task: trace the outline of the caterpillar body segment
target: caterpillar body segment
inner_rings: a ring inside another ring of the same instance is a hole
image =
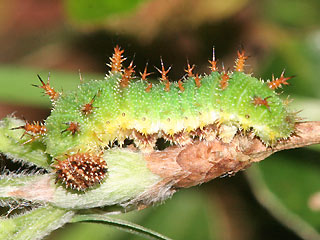
[[[157,134],[159,138],[166,134],[172,136],[177,133],[184,132],[188,133],[212,124],[235,126],[240,130],[252,131],[267,144],[271,144],[282,138],[288,138],[294,129],[294,118],[277,94],[264,83],[249,75],[242,72],[229,73],[228,87],[221,89],[220,82],[224,73],[213,72],[201,77],[201,86],[197,87],[194,77],[187,77],[183,83],[184,92],[180,89],[178,84],[171,84],[170,90],[166,92],[166,85],[161,82],[153,85],[150,91],[146,91],[149,82],[139,79],[131,80],[127,87],[120,87],[121,73],[111,73],[106,79],[83,84],[76,90],[61,96],[56,103],[51,115],[46,121],[47,131],[46,140],[48,152],[54,156],[58,156],[64,153],[73,153],[79,150],[97,149],[117,140],[121,142],[133,136],[132,132],[135,131],[146,136]],[[94,108],[90,116],[82,113],[82,107],[94,98],[93,104]],[[78,131],[72,133],[65,131],[67,122],[76,122],[79,127]],[[268,107],[255,105],[253,101],[255,97],[268,100]]]

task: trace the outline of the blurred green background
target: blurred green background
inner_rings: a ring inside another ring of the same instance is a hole
[[[127,65],[133,58],[138,72],[142,71],[147,61],[152,66],[160,66],[160,55],[166,66],[173,65],[169,75],[170,80],[178,80],[183,75],[187,60],[196,66],[196,73],[208,72],[208,60],[212,54],[212,47],[215,46],[218,63],[232,68],[238,49],[244,49],[249,56],[246,71],[267,80],[274,74],[278,77],[285,68],[287,76],[296,75],[282,91],[293,99],[292,108],[301,111],[300,116],[309,120],[320,120],[320,0],[264,0],[260,1],[246,0],[98,0],[94,1],[86,0],[14,0],[1,2],[0,18],[0,119],[13,112],[18,117],[24,117],[29,120],[41,120],[50,113],[50,100],[30,84],[38,84],[36,74],[40,74],[44,80],[50,71],[52,85],[59,90],[66,91],[75,87],[79,82],[79,70],[85,80],[103,77],[108,70],[105,64],[112,53],[114,46],[119,44],[125,51]],[[118,216],[176,239],[221,239],[225,240],[270,239],[320,239],[320,146],[295,150],[278,153],[268,159],[233,177],[217,179],[201,186],[182,190],[162,205]],[[48,236],[46,240],[83,239],[97,240],[108,239],[142,239],[108,226],[90,223],[80,223],[67,225]]]

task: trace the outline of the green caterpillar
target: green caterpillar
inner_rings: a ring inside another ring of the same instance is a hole
[[[286,102],[279,98],[274,89],[286,85],[289,78],[281,77],[268,82],[261,81],[243,72],[244,63],[247,57],[239,51],[234,72],[218,71],[214,55],[211,64],[211,74],[201,76],[192,74],[193,68],[188,63],[187,75],[184,80],[173,83],[169,82],[167,74],[170,69],[166,70],[162,64],[160,83],[153,85],[145,78],[149,75],[146,68],[139,78],[133,76],[134,70],[133,63],[123,69],[123,51],[116,47],[110,63],[111,70],[104,80],[96,80],[79,85],[77,89],[68,93],[59,94],[41,80],[43,88],[55,104],[51,114],[45,121],[45,131],[39,133],[35,130],[26,130],[33,134],[32,141],[40,137],[46,145],[46,151],[58,161],[54,164],[57,174],[57,180],[65,182],[66,186],[79,190],[85,190],[90,187],[94,186],[105,178],[108,166],[99,157],[104,148],[117,140],[121,147],[125,139],[132,139],[137,148],[143,151],[152,151],[158,138],[163,138],[175,144],[182,145],[190,143],[195,136],[201,140],[211,140],[217,137],[226,142],[231,141],[234,135],[239,131],[245,133],[253,133],[266,144],[271,146],[279,140],[287,138],[294,132],[295,115],[288,110]],[[70,162],[73,167],[72,171],[76,170],[76,174],[70,173]],[[88,176],[91,171],[93,177]]]

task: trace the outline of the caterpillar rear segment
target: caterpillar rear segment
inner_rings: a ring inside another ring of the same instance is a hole
[[[194,65],[188,64],[185,78],[176,82],[169,81],[168,73],[171,68],[165,68],[162,62],[159,71],[161,75],[159,83],[153,85],[146,79],[150,75],[146,67],[140,77],[134,76],[135,68],[132,61],[127,68],[122,67],[125,60],[123,56],[124,51],[117,46],[113,55],[110,59],[110,71],[103,80],[96,80],[81,84],[76,90],[66,93],[54,95],[54,91],[49,84],[42,83],[44,89],[52,89],[50,97],[54,102],[54,109],[45,122],[46,131],[42,138],[47,147],[46,151],[59,162],[54,165],[57,170],[57,179],[65,182],[66,186],[80,190],[84,190],[100,182],[106,174],[106,165],[101,166],[102,172],[93,172],[97,178],[86,181],[87,175],[81,174],[67,178],[67,164],[70,159],[75,163],[70,164],[80,171],[80,167],[96,170],[95,166],[100,164],[99,154],[103,148],[116,141],[121,146],[125,139],[132,139],[136,147],[143,151],[153,151],[158,138],[163,138],[167,141],[181,146],[191,143],[195,138],[208,141],[218,138],[222,141],[229,142],[237,132],[254,134],[267,145],[272,145],[280,139],[288,138],[294,132],[295,117],[275,92],[276,88],[286,84],[289,78],[281,77],[265,83],[243,72],[247,57],[244,52],[238,52],[238,57],[235,63],[234,72],[223,70],[219,73],[214,53],[210,65],[211,73],[202,75],[194,74]],[[91,159],[95,159],[93,163],[85,163]],[[76,163],[80,159],[82,164]]]

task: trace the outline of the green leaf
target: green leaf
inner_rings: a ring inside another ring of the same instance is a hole
[[[60,230],[56,232],[56,238],[60,240],[67,240],[71,239],[84,240],[90,239],[91,240],[101,240],[110,239],[114,240],[121,239],[126,236],[125,240],[129,238],[128,236],[132,237],[133,236],[129,233],[122,231],[110,225],[109,227],[104,224],[98,224],[94,222],[77,222],[70,225],[66,228]],[[126,221],[135,222],[139,222],[140,219],[144,217],[148,211],[132,211],[124,214],[120,214],[116,216],[112,214],[112,217],[116,217],[117,219],[121,219]],[[91,211],[96,214],[96,209]]]
[[[224,214],[219,207],[220,203],[216,196],[210,193],[210,198],[195,188],[177,192],[172,198],[161,205],[156,207],[151,207],[139,211],[118,215],[112,215],[113,218],[122,219],[136,223],[143,226],[148,229],[152,229],[173,239],[178,240],[182,240],[186,239],[191,240],[222,239],[225,235],[222,229],[226,228],[225,221],[222,221]],[[125,239],[138,240],[142,240],[141,236],[131,236],[114,228],[106,226],[102,228],[92,223],[85,223],[70,227],[66,231],[60,231],[58,235],[59,239],[88,239],[89,235],[91,240],[102,240],[106,239],[121,240]]]
[[[123,220],[112,218],[105,214],[87,214],[85,215],[76,215],[73,217],[72,222],[78,222],[82,221],[89,222],[97,222],[105,224],[116,227],[124,231],[141,236],[142,236],[148,239],[161,240],[170,240],[170,238],[168,238],[156,232],[138,225],[133,223],[128,222]]]
[[[52,207],[48,205],[33,210],[23,215],[16,216],[11,218],[0,218],[0,239],[13,240],[31,240],[40,239],[47,235],[54,230],[69,222],[74,212]]]
[[[78,21],[97,22],[102,21],[111,16],[117,14],[121,14],[129,12],[135,9],[142,3],[147,0],[120,0],[114,1],[98,0],[94,1],[86,0],[65,0],[65,8],[67,12],[71,19]]]
[[[0,152],[8,157],[14,161],[22,161],[25,163],[33,164],[43,168],[48,169],[51,161],[50,157],[45,153],[45,147],[41,141],[35,141],[30,143],[24,144],[31,137],[27,135],[21,139],[22,134],[23,136],[24,130],[22,129],[11,130],[13,128],[25,125],[24,121],[11,117],[7,117],[0,121]]]
[[[181,190],[175,194],[172,198],[156,208],[145,209],[150,213],[138,223],[144,226],[155,230],[176,240],[186,240],[184,239],[192,240],[221,239],[225,236],[222,231],[226,227],[222,221],[223,215],[222,211],[218,208],[219,204],[215,196],[212,194],[207,195],[195,188],[191,189]],[[137,236],[129,239],[136,240],[141,240]]]
[[[134,215],[135,218],[129,220],[133,220],[146,228],[155,230],[176,240],[183,240],[185,239],[192,240],[203,239],[201,240],[212,239],[221,239],[223,235],[221,229],[224,229],[223,222],[221,221],[222,215],[217,206],[215,197],[210,194],[210,199],[200,191],[189,189],[180,191],[164,204],[160,206],[148,208],[138,212],[130,213]],[[112,239],[118,240],[122,239],[141,240],[141,236],[127,236],[112,234]],[[110,238],[109,232],[105,235],[99,237],[93,236],[91,240]],[[76,236],[76,232],[75,234],[68,237]]]
[[[276,22],[277,24],[281,24],[285,26],[298,27],[302,27],[306,26],[315,25],[319,23],[319,19],[318,15],[320,6],[319,0],[282,0],[280,1],[274,0],[263,1],[263,11],[261,11],[264,17],[269,20]]]
[[[320,201],[319,197],[320,191],[320,183],[319,179],[320,173],[319,153],[308,150],[301,149],[288,152],[281,152],[260,163],[259,166],[253,166],[246,172],[252,189],[256,197],[261,204],[269,210],[271,214],[294,231],[304,239],[320,239]],[[316,199],[318,195],[318,200]]]

